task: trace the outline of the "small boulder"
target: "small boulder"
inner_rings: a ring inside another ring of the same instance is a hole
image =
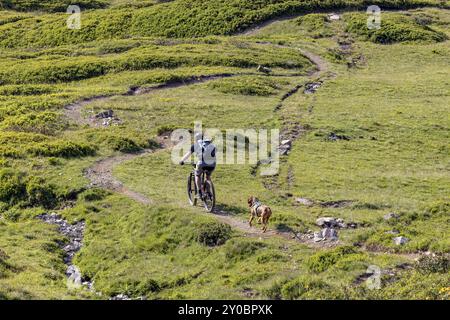
[[[315,242],[319,242],[324,240],[324,237],[322,236],[322,232],[320,231],[316,232],[314,232],[313,237],[313,241]]]
[[[109,110],[103,111],[99,113],[96,116],[95,114],[95,118],[100,119],[98,118],[104,119],[109,118],[113,118],[114,116],[114,111],[110,109]]]
[[[393,240],[396,245],[403,245],[409,242],[409,239],[405,237],[401,236],[397,237],[396,236]]]
[[[333,217],[321,217],[316,220],[316,224],[321,227],[334,227],[338,225],[338,221]]]
[[[263,65],[259,65],[257,69],[258,72],[261,72],[267,74],[269,74],[273,71],[270,68],[262,66]]]
[[[400,216],[398,214],[391,212],[383,216],[384,220],[398,219]]]
[[[296,198],[295,201],[300,204],[307,206],[311,206],[315,203],[311,200],[306,198]]]
[[[323,238],[329,240],[334,241],[338,240],[338,234],[336,230],[332,228],[323,228],[321,232]]]
[[[338,14],[332,13],[328,15],[328,20],[331,21],[335,21],[340,20],[340,16]]]
[[[290,149],[292,146],[292,141],[288,139],[284,140],[282,140],[281,143],[281,145],[284,145],[289,147]]]

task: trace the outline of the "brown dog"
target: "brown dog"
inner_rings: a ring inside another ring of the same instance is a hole
[[[254,218],[258,218],[258,222],[263,224],[262,232],[266,232],[270,216],[271,217],[272,213],[271,208],[266,205],[261,204],[257,198],[253,196],[252,196],[248,198],[248,204],[250,208],[250,210],[251,216],[249,222],[250,227],[252,227],[252,222]]]

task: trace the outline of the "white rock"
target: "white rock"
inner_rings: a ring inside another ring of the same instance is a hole
[[[312,206],[314,204],[312,200],[305,198],[297,198],[294,200],[298,203],[308,206]]]
[[[400,237],[395,237],[393,240],[396,245],[402,245],[407,243],[408,241],[409,243],[409,239],[402,236],[398,236]]]

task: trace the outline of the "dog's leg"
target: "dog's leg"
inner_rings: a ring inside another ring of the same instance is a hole
[[[254,218],[254,216],[252,213],[251,216],[249,220],[249,226],[252,227],[252,222]]]

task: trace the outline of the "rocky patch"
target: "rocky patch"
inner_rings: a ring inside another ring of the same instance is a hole
[[[305,87],[304,93],[307,94],[313,94],[321,87],[323,83],[321,82],[311,82],[306,84]]]
[[[64,257],[64,263],[68,266],[66,270],[66,275],[73,284],[79,286],[84,286],[89,289],[92,289],[93,283],[83,278],[79,268],[72,264],[73,256],[81,249],[83,236],[85,225],[85,221],[80,221],[74,224],[70,224],[59,215],[55,213],[43,214],[38,216],[37,218],[49,224],[56,225],[58,226],[58,232],[68,238],[68,243],[60,243],[60,245],[65,254]]]
[[[331,217],[321,217],[316,220],[316,224],[321,227],[326,228],[339,228],[343,229],[348,228],[357,228],[357,223],[353,222],[346,223],[343,219]]]

